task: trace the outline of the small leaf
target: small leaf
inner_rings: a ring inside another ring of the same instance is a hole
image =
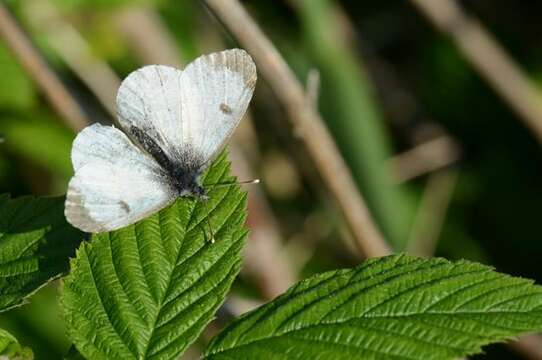
[[[34,357],[31,349],[21,346],[15,338],[8,332],[0,328],[0,359],[15,360],[32,360]]]
[[[542,329],[542,288],[525,279],[515,278],[495,272],[489,267],[465,261],[453,263],[443,259],[424,259],[401,255],[369,260],[357,268],[324,273],[300,282],[277,299],[243,316],[220,333],[207,348],[205,359],[400,359],[451,359],[479,352],[483,345],[507,339],[523,333]]]
[[[236,186],[210,188],[208,203],[184,198],[178,199],[173,205],[134,225],[113,232],[94,235],[91,242],[83,245],[78,251],[76,259],[71,264],[72,272],[65,280],[61,301],[67,322],[69,336],[81,354],[87,359],[176,359],[187,346],[195,340],[223,301],[240,267],[240,251],[247,233],[244,225],[246,210],[246,195]],[[224,153],[215,162],[205,177],[204,184],[232,181],[226,157]],[[216,241],[213,245],[209,242],[207,220],[211,223]]]
[[[69,266],[69,258],[75,254],[75,250],[86,235],[72,227],[66,222],[64,215],[64,197],[23,197],[11,200],[8,195],[0,195],[0,312],[25,303],[25,299],[35,292],[39,288],[68,270]]]

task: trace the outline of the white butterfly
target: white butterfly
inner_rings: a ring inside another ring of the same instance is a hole
[[[156,65],[146,66],[132,73],[122,82],[117,95],[117,108],[118,118],[122,131],[114,127],[95,124],[83,129],[74,140],[71,156],[75,174],[69,183],[65,205],[65,214],[68,221],[81,230],[94,233],[115,230],[134,223],[167,206],[179,196],[205,197],[206,192],[198,178],[220,151],[245,113],[253,93],[256,81],[256,70],[253,60],[244,50],[232,49],[199,57],[182,71],[171,67]]]

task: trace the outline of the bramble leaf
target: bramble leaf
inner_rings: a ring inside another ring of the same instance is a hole
[[[80,353],[87,359],[176,359],[185,348],[196,339],[207,323],[212,320],[215,312],[222,303],[240,267],[240,254],[247,232],[244,226],[246,211],[246,194],[241,192],[239,186],[209,187],[209,201],[205,202],[184,198],[178,199],[173,205],[136,224],[117,231],[94,235],[89,243],[81,247],[71,265],[71,273],[65,280],[61,301],[67,322],[69,336]],[[232,181],[226,156],[222,153],[204,177],[203,184]],[[212,226],[216,243],[210,243],[207,220]]]
[[[30,360],[34,359],[33,353],[31,349],[21,346],[15,338],[15,337],[5,330],[0,329],[0,359],[19,360]]]
[[[29,196],[12,199],[6,194],[0,196],[0,311],[4,311],[18,305],[22,305],[27,298],[42,286],[67,271],[69,267],[69,258],[75,254],[75,250],[86,235],[67,224],[64,215],[64,197],[44,197],[38,198]]]
[[[357,268],[324,273],[300,282],[277,299],[243,316],[221,332],[207,348],[205,359],[368,359],[452,359],[479,352],[483,345],[511,338],[525,332],[542,330],[542,287],[535,285],[531,281],[497,273],[487,266],[465,261],[453,262],[438,258],[425,260],[400,254],[382,258],[369,260]]]

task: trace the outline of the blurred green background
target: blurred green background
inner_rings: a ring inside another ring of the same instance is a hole
[[[540,224],[542,155],[536,135],[524,125],[521,118],[473,68],[451,38],[437,31],[413,3],[406,1],[302,0],[242,1],[286,59],[304,84],[312,68],[319,71],[318,106],[384,235],[396,250],[456,259],[465,258],[493,265],[500,271],[542,282]],[[222,25],[199,0],[14,0],[2,1],[90,121],[111,122],[110,110],[116,76],[122,78],[145,63],[160,61],[185,64],[202,53],[238,46]],[[281,254],[299,278],[330,269],[355,265],[360,261],[336,208],[284,111],[261,75],[250,114],[236,141],[253,173],[264,181],[260,189],[269,203],[275,232],[280,235]],[[75,132],[49,102],[39,86],[0,35],[0,193],[9,192],[13,196],[63,194],[71,174],[70,149]],[[542,6],[539,2],[472,0],[459,2],[465,12],[478,19],[536,88],[542,80]],[[0,316],[0,326],[10,330],[23,344],[32,347],[38,359],[60,359],[69,346],[55,301],[57,282],[40,291],[30,304]],[[261,301],[266,297],[255,279],[244,275],[234,286],[235,295]],[[522,359],[520,355],[501,345],[488,347],[480,359]],[[198,343],[189,356],[197,356]],[[249,226],[259,226],[249,216]]]

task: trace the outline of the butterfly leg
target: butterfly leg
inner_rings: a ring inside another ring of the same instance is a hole
[[[211,224],[210,219],[210,212],[207,203],[207,199],[202,199],[203,205],[204,206],[206,215],[205,220],[208,227],[210,237],[211,238],[207,239],[207,233],[204,231],[205,236],[207,241],[209,241],[212,245],[215,241],[214,234]]]

